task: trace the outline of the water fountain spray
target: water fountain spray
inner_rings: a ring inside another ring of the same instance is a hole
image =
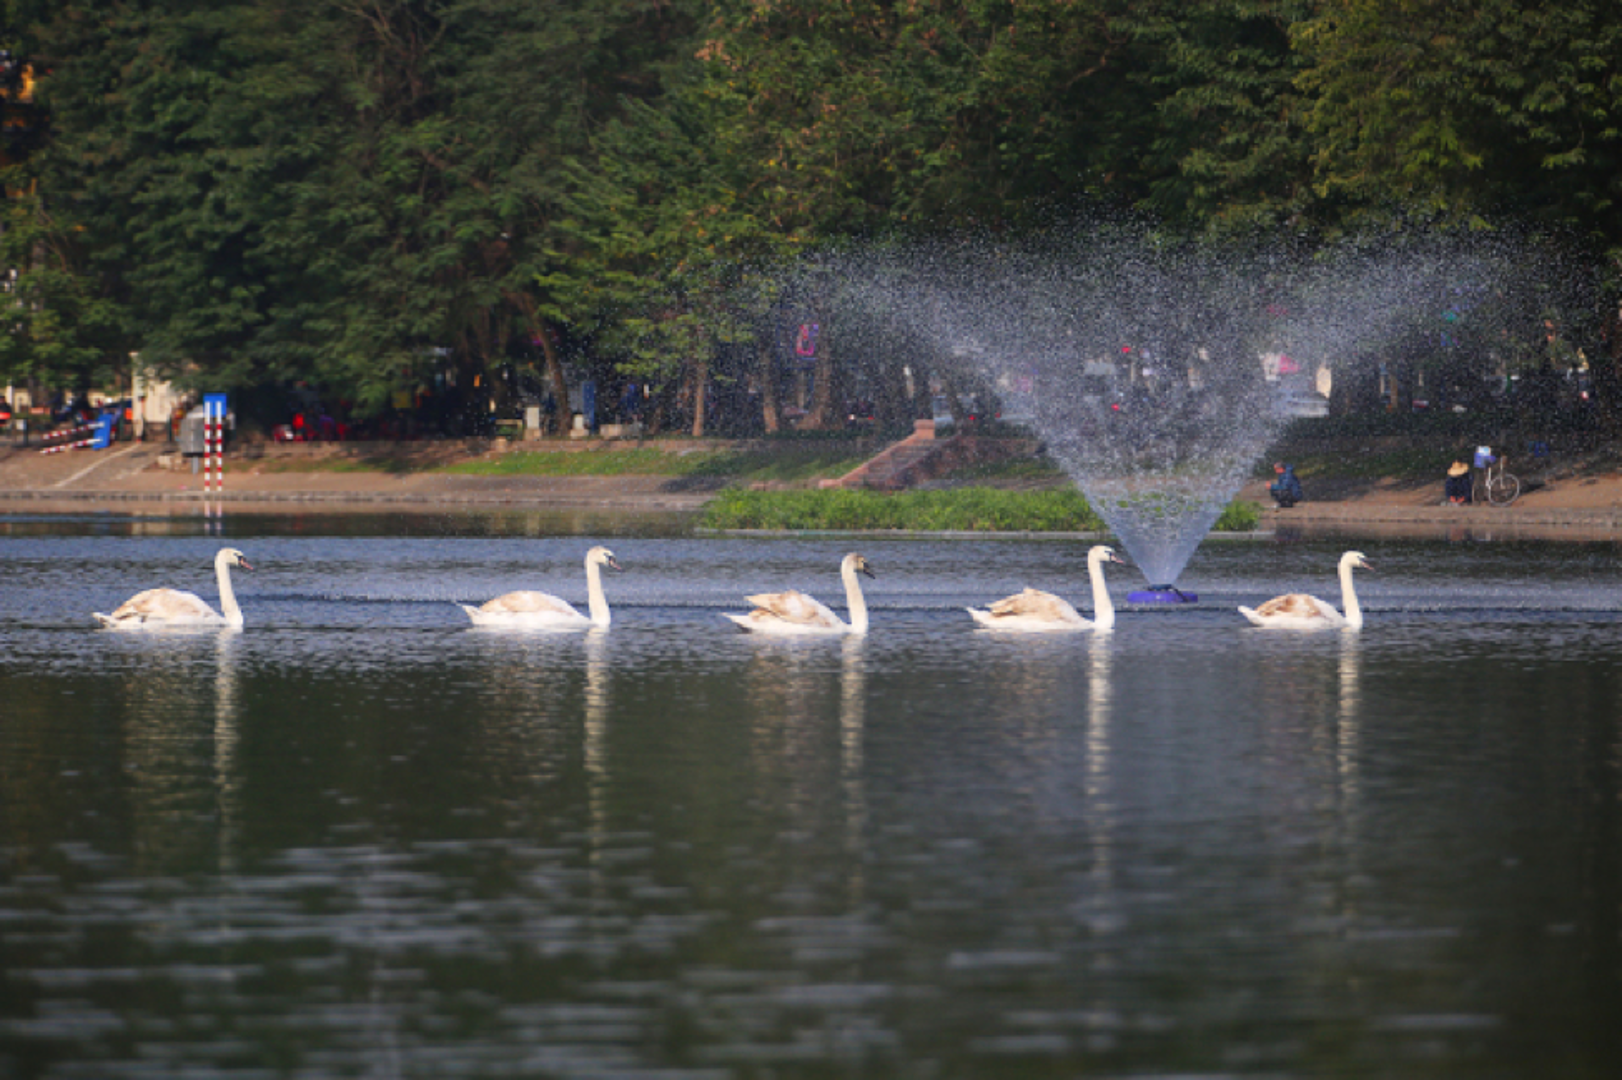
[[[1301,252],[1281,243],[1239,245],[1165,240],[1138,224],[1090,224],[1015,240],[960,237],[841,253],[831,270],[842,284],[837,301],[903,324],[987,382],[1029,386],[1034,431],[1119,539],[1151,586],[1128,597],[1135,602],[1178,603],[1198,599],[1175,585],[1178,575],[1291,415],[1292,393],[1306,393],[1322,370],[1344,375],[1383,351],[1436,337],[1444,312],[1504,305],[1526,275],[1516,272],[1517,245],[1504,238],[1408,236]]]

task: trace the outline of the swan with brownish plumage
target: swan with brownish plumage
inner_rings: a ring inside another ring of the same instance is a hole
[[[1344,614],[1325,601],[1307,594],[1296,593],[1279,596],[1253,609],[1241,606],[1237,609],[1255,626],[1274,629],[1309,630],[1332,628],[1359,630],[1363,624],[1363,614],[1356,592],[1352,573],[1357,569],[1373,569],[1362,552],[1346,551],[1339,560],[1338,569]]]

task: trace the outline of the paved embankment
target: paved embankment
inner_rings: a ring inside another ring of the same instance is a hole
[[[335,512],[417,508],[548,507],[651,511],[697,511],[721,484],[653,476],[475,476],[437,471],[434,466],[481,456],[489,444],[307,444],[263,447],[227,457],[224,493],[203,491],[203,476],[161,444],[117,444],[109,450],[40,455],[37,448],[0,448],[0,510],[54,512],[95,507],[147,512],[216,501],[271,510],[316,504]],[[1544,481],[1509,508],[1444,505],[1440,483],[1396,480],[1309,488],[1307,501],[1286,511],[1273,508],[1262,483],[1247,486],[1239,495],[1264,506],[1262,530],[1287,535],[1293,532],[1372,536],[1439,536],[1460,539],[1483,538],[1622,539],[1622,476],[1589,475]],[[348,458],[340,468],[314,468],[310,458]]]
[[[204,491],[204,474],[192,472],[190,461],[173,458],[172,448],[140,443],[115,446],[108,450],[41,455],[33,449],[0,451],[0,506],[43,508],[43,504],[111,505],[209,502],[370,506],[470,506],[528,505],[683,511],[698,510],[710,496],[713,487],[657,476],[479,476],[420,470],[387,471],[372,468],[324,469],[286,468],[304,454],[273,453],[258,458],[228,457],[223,491]],[[423,449],[424,465],[431,466],[432,449]]]
[[[1442,499],[1441,484],[1391,480],[1377,483],[1339,486],[1288,509],[1274,507],[1262,482],[1246,487],[1240,495],[1263,506],[1262,529],[1287,535],[1292,531],[1378,537],[1445,537],[1455,539],[1543,539],[1598,540],[1622,539],[1622,478],[1590,476],[1542,484],[1506,508],[1481,504],[1456,506]]]

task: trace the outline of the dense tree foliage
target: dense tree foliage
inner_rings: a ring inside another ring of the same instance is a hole
[[[1312,148],[1319,191],[1377,211],[1416,204],[1450,215],[1511,212],[1557,222],[1594,237],[1614,250],[1622,236],[1622,24],[1608,0],[1574,0],[1570,3],[1430,0],[1324,0],[1313,14],[1292,27],[1306,64],[1298,82],[1310,95]]]
[[[1415,215],[1465,228],[1510,218],[1558,227],[1599,265],[1622,252],[1622,22],[1603,0],[910,0],[5,0],[2,48],[29,69],[39,121],[23,140],[18,88],[8,88],[3,256],[10,311],[0,342],[0,374],[50,387],[103,382],[138,362],[203,386],[318,382],[364,415],[439,377],[483,414],[488,390],[528,368],[551,387],[560,422],[581,379],[636,379],[663,420],[702,432],[716,395],[749,401],[762,429],[776,430],[794,373],[782,368],[784,326],[814,319],[820,285],[786,281],[773,269],[793,254],[943,228],[1011,229],[1088,206],[1147,213],[1169,230],[1226,235],[1283,228],[1310,237]],[[854,334],[825,334],[803,427],[833,425]],[[899,423],[914,409],[898,371],[869,363],[878,412]],[[928,369],[927,347],[898,339],[888,344]]]

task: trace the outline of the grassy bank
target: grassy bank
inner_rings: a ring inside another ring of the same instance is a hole
[[[590,477],[641,476],[713,478],[744,483],[768,481],[793,483],[842,476],[869,458],[870,451],[855,452],[848,446],[793,446],[763,450],[666,450],[654,448],[617,447],[585,450],[519,450],[449,462],[422,455],[423,443],[396,450],[372,449],[316,455],[255,458],[254,467],[263,473],[368,473],[397,474],[419,472],[477,476]]]
[[[700,525],[720,529],[1087,532],[1103,532],[1107,528],[1080,493],[1072,489],[1014,491],[974,487],[957,489],[885,493],[860,490],[796,491],[757,491],[730,489],[722,492],[707,506]],[[1215,526],[1219,531],[1250,531],[1256,528],[1261,514],[1254,504],[1232,503]]]
[[[869,453],[852,454],[848,449],[797,447],[759,451],[723,450],[699,450],[677,453],[647,448],[576,452],[517,451],[443,467],[440,471],[455,474],[493,476],[591,476],[646,475],[677,477],[715,477],[749,482],[766,481],[788,482],[842,476],[868,459]]]

